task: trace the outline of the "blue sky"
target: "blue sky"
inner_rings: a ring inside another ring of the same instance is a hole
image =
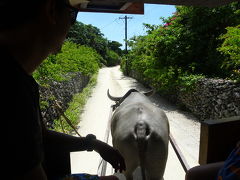
[[[119,19],[119,17],[123,17],[127,14],[102,13],[92,13],[80,12],[78,15],[77,20],[85,24],[91,24],[94,26],[98,27],[100,30],[108,40],[117,41],[123,44],[122,50],[125,46],[124,40],[125,36],[125,24],[123,19]],[[144,28],[143,23],[159,25],[157,24],[163,24],[159,17],[168,17],[172,15],[175,11],[175,6],[169,5],[161,5],[145,4],[144,7],[145,11],[144,15],[134,15],[128,14],[126,15],[133,18],[128,20],[128,39],[134,36],[134,35],[138,36],[139,35],[144,35],[146,30]]]

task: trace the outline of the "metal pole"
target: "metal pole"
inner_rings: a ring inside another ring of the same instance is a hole
[[[124,17],[119,17],[119,19],[124,19],[125,23],[125,51],[127,54],[127,32],[128,26],[127,21],[128,19],[132,19],[134,17],[128,17],[127,15]]]
[[[127,55],[127,16],[125,16],[125,51]]]

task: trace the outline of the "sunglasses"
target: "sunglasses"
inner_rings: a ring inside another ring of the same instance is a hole
[[[77,16],[79,10],[78,9],[73,7],[70,5],[66,3],[65,2],[65,6],[70,10],[71,21],[71,25],[72,25],[76,22]]]

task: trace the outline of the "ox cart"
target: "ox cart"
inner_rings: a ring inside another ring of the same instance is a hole
[[[220,121],[216,121],[211,120],[202,122],[201,125],[200,143],[199,152],[199,164],[202,165],[216,162],[225,160],[235,145],[235,144],[240,138],[240,131],[239,133],[240,125],[240,117],[232,117],[234,118],[225,119]],[[52,164],[48,163],[47,169],[50,169],[52,174],[50,175],[54,176],[56,175],[63,174],[62,175],[71,173],[70,160],[70,156],[69,152],[65,152],[60,150],[52,152],[52,149],[56,149],[56,147],[51,148],[47,149],[46,156]],[[176,142],[174,137],[170,133],[169,140],[174,151],[178,159],[181,164],[184,171],[187,172],[190,168],[181,150]],[[116,109],[116,104],[111,106],[108,119],[108,124],[105,133],[104,141],[110,144],[110,138],[111,122],[114,110]],[[99,164],[98,170],[97,174],[101,176],[106,175],[107,169],[110,170],[107,166],[107,161],[101,160]]]
[[[201,124],[200,152],[199,155],[199,164],[206,164],[210,163],[224,160],[234,146],[236,141],[240,139],[240,117],[234,117],[233,119],[221,121],[206,121]],[[111,0],[113,1],[105,0],[100,1],[96,0],[87,1],[83,0],[69,0],[74,5],[78,5],[79,10],[83,12],[96,12],[115,13],[144,14],[144,3],[158,4],[179,5],[203,6],[208,7],[214,7],[230,3],[236,1],[234,0],[168,0]],[[49,162],[54,162],[53,164],[49,163],[47,169],[51,169],[52,175],[57,174],[69,174],[71,170],[70,169],[70,157],[69,152],[64,152],[60,150],[52,152],[53,147],[46,150],[46,156],[49,160]],[[180,149],[177,144],[172,135],[170,133],[170,142],[178,158],[182,165],[185,172],[190,168],[186,160],[182,154]],[[99,175],[106,175],[106,162],[102,161],[99,167]],[[105,142],[109,142],[110,126],[110,120],[109,121],[109,125],[106,131],[105,136]],[[111,107],[109,118],[110,119],[112,118],[113,108],[115,107]],[[65,163],[57,163],[60,161]]]
[[[208,120],[201,123],[200,135],[199,158],[199,165],[207,165],[213,163],[224,161],[228,156],[234,148],[236,146],[236,142],[240,139],[240,116],[234,117],[218,120]],[[170,132],[169,136],[169,140],[174,151],[185,173],[191,168],[188,163],[176,141],[172,134]],[[109,143],[110,130],[111,124],[112,115],[115,108],[113,104],[110,110],[108,124],[107,128],[105,132],[105,143]],[[99,165],[98,174],[102,176],[106,175],[107,167],[107,163],[103,159]],[[135,179],[139,179],[140,174],[141,173],[137,174]]]

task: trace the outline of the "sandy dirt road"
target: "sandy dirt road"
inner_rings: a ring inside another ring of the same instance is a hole
[[[90,133],[95,134],[99,140],[104,140],[105,132],[107,127],[110,108],[110,106],[114,103],[107,98],[107,89],[110,89],[110,93],[115,96],[123,96],[130,88],[134,88],[140,91],[144,91],[148,90],[135,80],[123,75],[118,66],[110,68],[104,68],[100,69],[97,84],[93,91],[92,95],[89,99],[85,107],[84,112],[81,116],[81,121],[79,124],[79,133],[84,136]],[[155,95],[151,97],[152,102],[164,110],[169,120],[170,126],[170,131],[182,152],[190,167],[198,165],[198,153],[200,130],[200,125],[195,117],[189,113],[180,110],[175,106],[166,101],[166,100],[158,95]],[[83,172],[93,174],[97,174],[101,157],[96,152],[75,152],[71,154],[71,165],[72,173],[79,173]],[[169,144],[169,152],[167,164],[164,177],[165,180],[184,180],[184,176],[185,174],[170,143]],[[112,169],[108,166],[107,174],[113,174]],[[110,145],[111,143],[111,136],[110,138]]]

